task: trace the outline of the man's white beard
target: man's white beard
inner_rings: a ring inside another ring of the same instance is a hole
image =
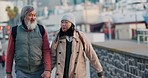
[[[25,23],[28,29],[31,30],[35,29],[37,25],[37,22],[36,21],[32,23],[29,21],[27,22],[26,20]]]

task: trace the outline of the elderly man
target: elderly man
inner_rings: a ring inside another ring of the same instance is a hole
[[[51,70],[51,60],[49,44],[47,32],[42,25],[37,24],[36,17],[36,12],[34,8],[35,7],[30,6],[26,6],[22,8],[21,15],[21,24],[14,27],[13,27],[9,37],[9,39],[7,53],[6,70],[7,78],[13,78],[11,72],[12,72],[13,60],[14,58],[15,62],[15,68],[16,78],[50,78]]]

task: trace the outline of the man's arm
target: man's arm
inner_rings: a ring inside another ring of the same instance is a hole
[[[8,43],[7,51],[7,55],[5,56],[7,56],[6,61],[6,72],[7,74],[11,74],[12,70],[13,63],[14,55],[14,39],[12,35],[12,32],[10,32]]]
[[[43,58],[44,62],[45,70],[47,71],[51,71],[51,57],[50,48],[49,44],[47,31],[45,29],[45,34],[43,36],[43,56],[44,60]]]

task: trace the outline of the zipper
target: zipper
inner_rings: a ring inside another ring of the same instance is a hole
[[[28,44],[28,69],[29,69],[29,71],[31,71],[31,68],[30,68],[30,56],[29,55],[30,55],[30,46],[29,46],[29,42],[30,42],[30,35],[29,32],[27,32],[28,33],[28,41],[27,44]],[[30,72],[29,73],[30,73]]]

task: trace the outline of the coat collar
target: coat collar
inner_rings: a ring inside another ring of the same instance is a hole
[[[75,29],[73,36],[73,38],[77,40],[78,42],[79,36],[77,29],[76,31]],[[65,39],[66,37],[67,36],[64,36],[60,37],[60,39]]]
[[[80,31],[75,30],[74,33],[73,37],[77,42],[79,40],[79,36],[78,32]]]
[[[61,41],[65,39],[66,39],[65,36],[59,38],[58,34],[54,41],[55,45],[54,43],[54,49],[56,49],[58,45],[59,41]],[[76,39],[74,40],[79,41],[79,36],[78,32],[80,31],[75,30],[73,35],[73,39]]]

